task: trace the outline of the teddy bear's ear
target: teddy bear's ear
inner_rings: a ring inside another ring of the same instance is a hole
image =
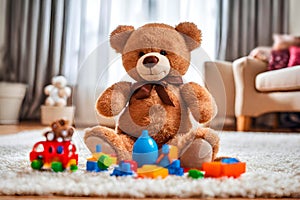
[[[110,37],[110,41],[111,47],[115,49],[118,53],[122,53],[124,47],[129,37],[134,30],[134,27],[132,26],[119,25],[111,34]]]
[[[201,32],[194,23],[187,22],[183,22],[183,23],[178,24],[175,28],[177,31],[183,34],[184,38],[189,49],[191,51],[196,48],[200,46],[202,38],[201,37]]]

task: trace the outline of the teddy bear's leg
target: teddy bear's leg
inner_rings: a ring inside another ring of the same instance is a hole
[[[216,133],[212,129],[206,128],[199,128],[195,130],[194,131],[195,139],[182,155],[180,158],[183,167],[191,168],[194,167],[200,168],[204,162],[209,162],[215,159],[217,153],[219,148],[219,138]]]
[[[52,99],[54,98],[48,97],[47,96],[45,103],[46,106],[53,106],[55,103],[56,102]]]
[[[66,106],[66,100],[63,98],[58,98],[56,102],[56,106],[62,107]]]
[[[101,126],[94,126],[96,127],[86,129],[85,132],[84,141],[87,146],[90,150],[91,152],[95,152],[95,148],[97,144],[100,144],[102,148],[102,152],[109,154],[116,155],[120,161],[121,160],[131,159],[131,152],[130,145],[126,145],[129,143],[133,143],[130,138],[123,134],[117,134],[113,129]]]

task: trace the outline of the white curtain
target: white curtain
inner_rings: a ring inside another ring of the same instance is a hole
[[[210,58],[213,59],[215,43],[216,7],[216,0],[209,1],[205,0],[122,0],[87,0],[75,5],[76,14],[74,22],[80,20],[80,24],[76,23],[74,25],[71,37],[73,41],[71,45],[74,52],[68,61],[70,65],[64,71],[71,83],[75,84],[75,92],[73,96],[73,101],[76,107],[75,125],[90,125],[97,124],[97,116],[95,112],[94,105],[97,97],[105,88],[123,78],[126,73],[122,68],[120,56],[115,53],[109,46],[109,34],[119,25],[133,25],[136,29],[146,23],[153,22],[165,23],[174,26],[183,21],[190,21],[195,23],[202,31],[203,40],[201,53],[199,54],[204,56],[206,60]]]

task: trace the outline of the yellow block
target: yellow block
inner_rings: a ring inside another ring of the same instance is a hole
[[[143,178],[155,178],[159,177],[164,178],[168,176],[168,169],[154,165],[145,165],[141,168],[138,168],[137,171],[138,177]]]
[[[170,145],[170,149],[169,154],[171,160],[177,160],[178,158],[178,148],[176,146]]]
[[[94,153],[93,152],[92,157],[86,159],[89,161],[98,161],[99,159],[102,155],[106,155],[110,157],[112,160],[112,164],[117,164],[117,157],[112,156],[104,153],[102,152],[96,152],[98,153]]]
[[[93,153],[92,156],[93,157],[97,160],[103,155],[108,155],[102,152],[95,152],[97,153]]]

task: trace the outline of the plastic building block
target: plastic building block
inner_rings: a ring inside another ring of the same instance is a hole
[[[120,161],[120,165],[114,169],[112,174],[110,175],[113,176],[130,176],[134,175],[134,172],[132,171],[130,163],[127,163],[122,161],[121,163]]]
[[[97,153],[102,152],[102,148],[100,144],[97,144],[96,147],[96,152],[99,152]]]
[[[99,167],[98,166],[97,161],[89,161],[89,159],[86,163],[86,170],[90,172],[100,172],[101,171]]]
[[[173,175],[182,176],[184,173],[184,169],[180,167],[180,160],[175,160],[167,167],[168,169],[169,174]]]
[[[106,155],[102,155],[102,157],[101,155],[97,162],[98,166],[101,170],[105,170],[109,168],[112,163],[112,160],[110,156]]]
[[[88,158],[87,157],[86,169],[87,171],[94,172],[106,171],[112,164],[116,164],[117,162],[117,158],[107,154],[101,152],[101,145],[97,144],[99,145],[96,145],[96,152],[92,154],[92,157]]]
[[[224,176],[237,178],[238,177],[246,171],[246,163],[242,162],[241,162],[231,159],[233,160],[227,160],[224,162],[207,162],[202,164],[202,170],[205,171],[205,177],[215,177],[215,178]]]
[[[176,146],[170,145],[169,146],[169,156],[171,160],[177,160],[178,158],[178,148]]]
[[[148,135],[148,131],[143,129],[142,134],[136,141],[133,146],[133,151],[132,155],[133,159],[134,160],[138,163],[138,167],[140,167],[147,164],[154,164],[156,161],[158,157],[158,148],[156,143],[155,140]]]
[[[231,164],[241,162],[235,158],[225,158],[221,160],[222,163]]]
[[[145,165],[141,168],[138,168],[137,173],[139,178],[156,178],[160,177],[163,178],[167,177],[169,173],[168,174],[168,169],[159,166],[153,165]]]
[[[93,161],[98,161],[101,156],[106,155],[104,156],[109,156],[111,160],[112,164],[117,164],[117,158],[114,156],[106,154],[100,151],[102,150],[102,149],[100,144],[97,144],[96,147],[96,152],[92,153],[92,157],[91,157],[86,160]]]
[[[128,163],[130,164],[130,169],[135,172],[137,172],[137,167],[138,169],[137,162],[133,160],[125,160],[121,162]]]
[[[76,165],[71,165],[70,168],[71,171],[74,172],[78,170],[78,166]]]
[[[199,179],[204,177],[204,173],[199,170],[196,169],[192,169],[188,171],[188,177],[190,177],[194,179]]]

